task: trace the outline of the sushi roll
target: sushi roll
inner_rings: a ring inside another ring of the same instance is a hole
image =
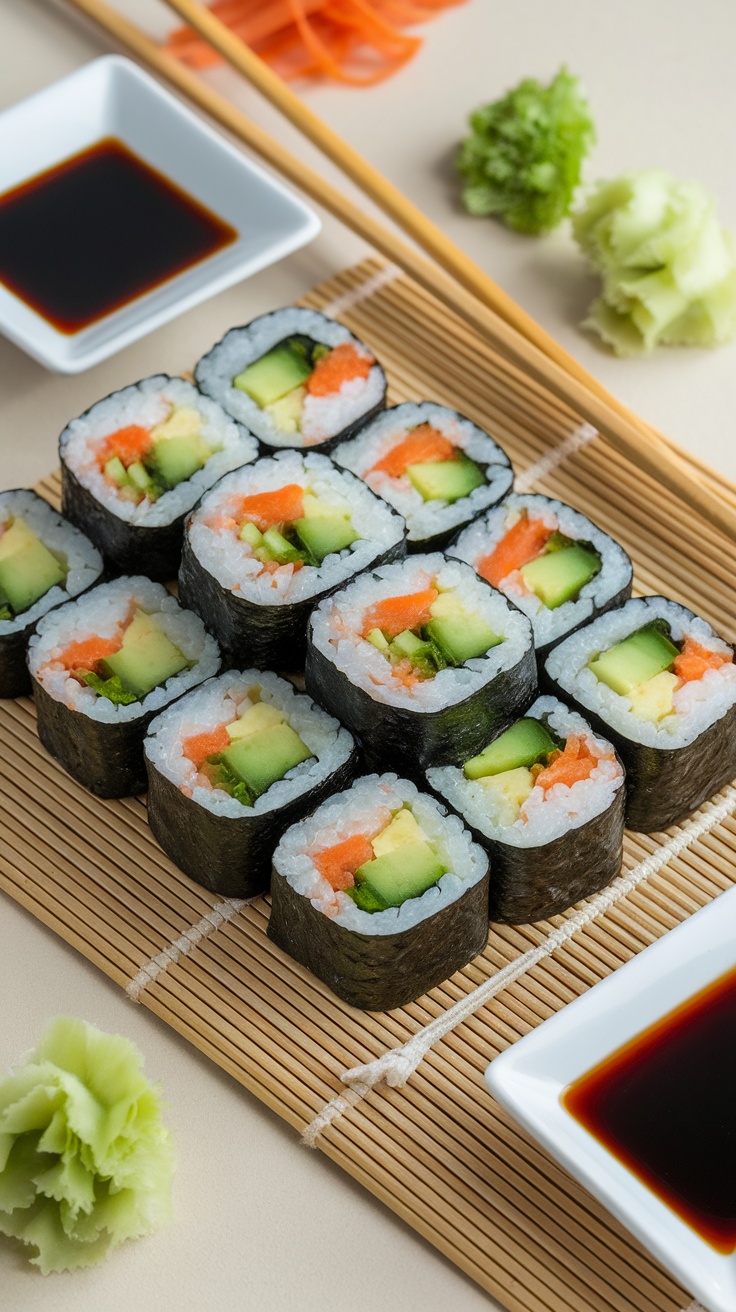
[[[273,850],[283,831],[336,791],[348,786],[356,772],[357,750],[350,734],[332,717],[274,673],[229,671],[193,690],[151,723],[144,745],[148,778],[148,817],[152,832],[168,856],[192,879],[222,895],[246,898],[268,890]]]
[[[31,684],[26,661],[28,643],[37,623],[48,611],[85,591],[99,581],[103,572],[102,557],[85,535],[66,521],[43,499],[30,490],[19,489],[0,492],[0,699],[30,695]]]
[[[205,491],[225,473],[256,458],[257,444],[252,435],[185,379],[156,374],[102,399],[65,428],[59,440],[64,514],[90,537],[118,572],[143,573],[161,582],[175,578],[179,563],[184,518]]]
[[[545,676],[555,690],[580,706],[596,728],[613,742],[627,771],[627,826],[641,832],[659,831],[683,819],[736,774],[736,670],[733,647],[718,636],[708,623],[683,606],[658,595],[628,600],[621,608],[599,617],[555,647],[545,661]]]
[[[436,553],[417,557],[364,574],[316,607],[310,621],[305,675],[307,690],[338,717],[361,740],[369,769],[379,769],[389,752],[392,765],[413,777],[431,764],[459,764],[479,750],[527,708],[538,690],[530,621],[465,565]]]
[[[540,494],[510,495],[497,507],[465,529],[447,552],[471,564],[485,580],[509,597],[531,620],[538,660],[542,660],[554,644],[597,615],[618,606],[630,596],[633,572],[631,562],[624,549],[583,515],[563,503]]]
[[[405,522],[359,481],[321,454],[284,451],[232,473],[207,494],[187,522],[179,583],[182,602],[196,611],[219,640],[227,663],[297,670],[303,663],[308,615],[315,603],[359,571],[405,555]]]
[[[406,518],[409,549],[423,551],[443,548],[461,527],[495,504],[511,490],[514,476],[510,461],[500,446],[476,424],[449,408],[431,402],[405,403],[390,408],[362,425],[352,440],[341,442],[332,454],[336,462],[359,476]]]
[[[216,400],[235,419],[255,433],[265,448],[322,446],[324,450],[385,405],[387,378],[370,350],[345,327],[315,310],[290,306],[261,316],[247,325],[231,329],[195,367],[195,380],[202,392]]]
[[[408,1004],[462,968],[485,948],[488,932],[488,860],[457,818],[411,783],[392,774],[362,777],[347,791],[322,804],[312,816],[287,830],[273,855],[272,908],[267,934],[277,945],[311,971],[347,1004],[365,1010],[387,1011]]]
[[[509,923],[526,923],[548,918],[602,889],[619,873],[623,852],[625,788],[623,767],[610,743],[594,734],[587,721],[556,698],[543,695],[515,723],[461,767],[431,767],[426,776],[433,791],[459,814],[491,860],[490,920]]]
[[[100,797],[120,797],[144,791],[146,778],[143,750],[144,732],[153,716],[186,691],[218,672],[221,653],[197,616],[183,610],[163,586],[144,577],[123,577],[96,587],[77,600],[66,603],[41,620],[29,645],[29,666],[38,718],[38,732],[44,746],[76,780]]]

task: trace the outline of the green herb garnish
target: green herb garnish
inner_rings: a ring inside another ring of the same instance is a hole
[[[582,161],[595,140],[595,128],[578,80],[563,68],[546,88],[534,79],[525,79],[504,97],[481,108],[470,116],[471,134],[462,144],[456,164],[466,183],[461,196],[466,209],[475,216],[500,216],[510,228],[523,233],[539,233],[556,227],[570,210],[573,194],[580,181]]]
[[[8,604],[0,605],[0,621],[9,621],[14,619],[15,617],[12,607]]]
[[[115,704],[126,705],[131,704],[140,700],[135,694],[126,690],[123,686],[119,676],[113,676],[107,679],[102,678],[92,671],[80,670],[75,671],[76,677],[92,688],[98,694]]]

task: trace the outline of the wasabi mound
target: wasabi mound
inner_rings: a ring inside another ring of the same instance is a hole
[[[644,170],[599,183],[582,210],[573,216],[573,233],[581,249],[602,279],[602,294],[592,305],[584,326],[596,331],[620,356],[650,353],[658,344],[714,347],[736,336],[736,243],[731,233],[719,225],[714,198],[697,182],[680,182],[665,170]]]
[[[174,1154],[169,1133],[162,1122],[160,1096],[142,1074],[142,1057],[127,1039],[103,1033],[82,1021],[60,1017],[48,1025],[36,1050],[0,1083],[0,1234],[15,1237],[36,1251],[29,1259],[46,1274],[95,1264],[120,1242],[152,1232],[168,1218]]]

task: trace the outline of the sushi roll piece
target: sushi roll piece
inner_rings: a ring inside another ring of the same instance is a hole
[[[386,404],[386,376],[368,347],[342,325],[315,310],[291,306],[260,316],[245,326],[233,328],[196,364],[195,380],[200,390],[221,404],[232,417],[255,433],[267,451],[283,447],[300,448],[320,445],[324,450]]]
[[[389,753],[391,764],[414,778],[431,764],[461,764],[522,713],[537,694],[537,679],[531,628],[527,618],[465,565],[436,553],[418,556],[364,574],[316,607],[310,620],[305,674],[307,690],[333,713],[361,740],[369,769],[379,769]]]
[[[193,690],[159,715],[151,724],[144,744],[148,779],[148,817],[152,832],[168,856],[190,877],[221,895],[246,898],[268,890],[273,850],[283,831],[336,791],[347,787],[357,771],[357,749],[349,732],[305,695],[298,695],[290,683],[272,673],[250,670],[243,672],[229,671]]]
[[[277,945],[320,978],[341,1000],[358,1009],[382,1011],[404,1006],[442,982],[483,951],[488,937],[488,859],[457,818],[405,779],[389,774],[361,777],[352,788],[322,804],[312,816],[287,830],[273,855],[272,908],[267,934]]]
[[[163,586],[144,577],[123,577],[94,588],[77,600],[66,603],[41,620],[29,644],[29,667],[38,717],[38,732],[43,745],[77,781],[102,798],[121,797],[144,791],[146,778],[143,749],[144,732],[154,715],[187,691],[219,671],[220,651],[197,615],[184,611]]]
[[[183,378],[155,375],[115,392],[69,423],[59,439],[64,514],[90,537],[118,572],[142,573],[161,582],[175,578],[179,566],[184,518],[205,491],[225,473],[256,458],[257,443],[251,434]]]
[[[182,602],[197,612],[217,637],[228,664],[238,667],[248,665],[293,670],[303,665],[308,615],[316,602],[361,570],[405,556],[405,521],[357,480],[321,454],[284,451],[232,473],[207,494],[187,522],[179,583]]]
[[[631,561],[622,547],[583,515],[563,503],[540,494],[510,495],[497,507],[464,530],[447,552],[471,564],[485,580],[509,597],[531,620],[538,660],[542,660],[554,644],[597,615],[621,605],[631,594],[633,572]]]
[[[522,718],[461,766],[431,767],[426,776],[433,791],[459,815],[491,858],[490,909],[491,921],[526,923],[548,918],[602,889],[619,873],[623,854],[625,792],[623,767],[610,742],[594,734],[588,722],[553,696],[539,697]]]
[[[627,771],[627,827],[642,832],[660,831],[680,821],[736,775],[736,670],[733,647],[718,636],[708,623],[684,606],[658,595],[628,600],[620,609],[601,616],[555,647],[545,661],[545,677],[559,694],[575,702],[591,719],[594,726],[614,743]]]
[[[423,551],[443,548],[461,527],[495,504],[511,490],[514,476],[510,461],[500,446],[476,424],[449,408],[430,402],[395,405],[361,426],[354,438],[340,443],[332,455],[336,462],[359,476],[406,518],[409,550]]]
[[[28,643],[37,623],[48,611],[85,591],[101,579],[104,567],[101,555],[85,535],[66,521],[43,499],[30,490],[16,489],[0,493],[0,698],[11,698],[31,694],[31,684],[26,661]]]

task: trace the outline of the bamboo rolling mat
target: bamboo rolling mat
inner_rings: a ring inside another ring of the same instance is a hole
[[[492,928],[487,949],[473,964],[421,1000],[394,1013],[368,1015],[350,1010],[266,939],[268,898],[245,904],[217,898],[184,877],[160,852],[147,827],[144,800],[98,801],[70,780],[38,744],[31,701],[1,704],[0,818],[8,838],[0,854],[0,887],[300,1131],[343,1089],[339,1073],[403,1042],[502,967],[536,944],[564,918],[536,926]],[[733,883],[736,825],[732,812],[706,834],[685,826],[684,847],[636,889],[510,986],[437,1044],[404,1089],[375,1089],[347,1105],[316,1140],[323,1151],[513,1312],[683,1312],[692,1300],[593,1199],[516,1128],[484,1090],[483,1070],[494,1055]],[[732,594],[736,547],[605,445],[570,412],[478,341],[475,335],[394,270],[369,261],[315,290],[305,302],[340,317],[372,346],[388,371],[391,401],[431,397],[465,412],[499,439],[513,460],[520,484],[570,501],[620,541],[634,559],[636,590],[665,593],[704,615],[732,642],[736,636]],[[624,870],[634,870],[668,838],[627,834]],[[39,490],[58,502],[59,482],[54,475]]]

